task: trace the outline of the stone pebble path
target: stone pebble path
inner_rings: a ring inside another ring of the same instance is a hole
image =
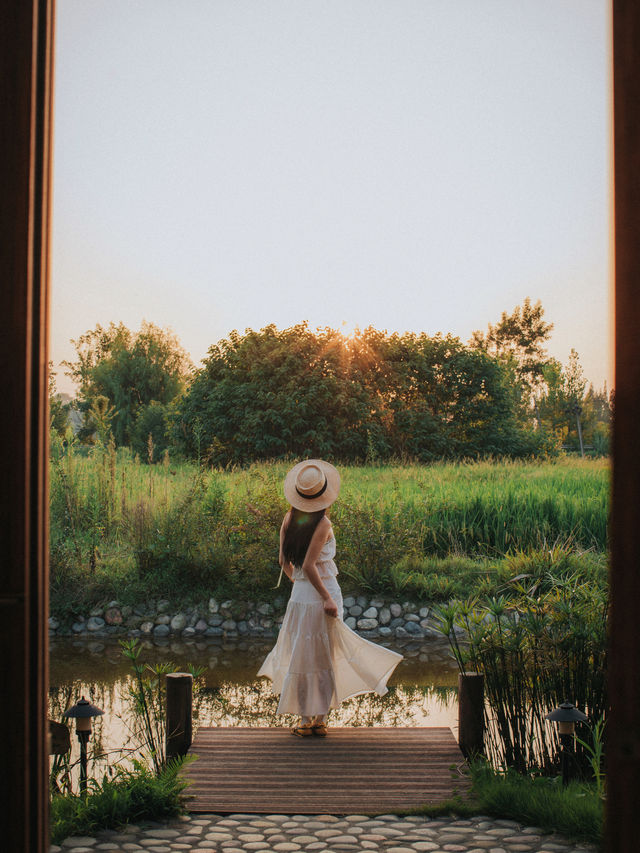
[[[361,815],[335,816],[230,814],[214,815],[183,816],[167,823],[148,823],[128,826],[120,831],[104,830],[91,837],[69,837],[60,846],[52,845],[49,853],[72,853],[142,851],[150,853],[172,853],[176,851],[219,851],[223,853],[332,853],[379,851],[386,853],[523,853],[597,853],[597,846],[589,844],[575,844],[560,836],[510,821],[478,816],[468,819],[449,817],[432,818],[417,816],[382,815],[371,818]]]

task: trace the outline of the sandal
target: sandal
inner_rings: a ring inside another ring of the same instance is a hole
[[[299,726],[294,727],[290,730],[293,735],[300,737],[306,737],[310,736],[314,733],[311,724],[304,724]]]
[[[324,723],[313,724],[311,728],[313,735],[321,737],[327,737],[327,725],[323,722]]]

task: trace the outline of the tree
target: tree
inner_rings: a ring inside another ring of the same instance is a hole
[[[49,421],[50,429],[54,431],[61,436],[64,436],[69,425],[69,405],[64,403],[57,391],[56,378],[56,374],[53,370],[53,363],[49,361],[48,385],[49,407]]]
[[[473,333],[470,343],[471,347],[503,359],[513,359],[518,379],[528,389],[530,398],[534,398],[544,384],[544,369],[549,361],[544,345],[550,336],[553,326],[543,320],[544,310],[540,300],[531,306],[531,299],[526,297],[522,306],[517,306],[510,315],[503,311],[500,321],[495,326],[489,323],[486,335],[479,331]]]
[[[209,349],[208,357],[178,407],[178,412],[173,421],[172,434],[188,455],[206,458],[216,464],[243,463],[257,459],[321,456],[346,460],[364,458],[367,447],[367,431],[374,426],[375,401],[371,400],[366,388],[354,378],[350,369],[352,358],[343,336],[330,328],[314,333],[304,323],[281,331],[272,325],[257,332],[248,329],[243,336],[235,331]]]
[[[559,445],[576,443],[584,456],[584,441],[583,432],[585,393],[586,383],[577,351],[572,348],[565,368],[555,359],[550,360],[545,367],[543,373],[545,391],[538,401],[541,425],[554,436]]]
[[[515,413],[520,388],[505,364],[481,351],[468,349],[458,338],[407,334],[390,336],[370,328],[348,339],[330,328],[313,333],[305,323],[280,332],[272,325],[259,332],[234,333],[211,348],[203,367],[178,405],[171,431],[187,455],[223,465],[271,458],[321,456],[345,462],[402,455],[423,460],[492,454],[527,455],[539,449],[538,437],[518,423]]]
[[[79,384],[79,408],[87,414],[98,397],[104,397],[113,411],[110,417],[110,425],[117,445],[127,445],[131,443],[137,416],[140,410],[154,401],[166,406],[184,390],[192,369],[191,361],[174,334],[151,323],[143,322],[139,332],[132,332],[123,324],[111,323],[107,329],[99,325],[72,342],[76,348],[77,360],[65,363],[68,375]]]

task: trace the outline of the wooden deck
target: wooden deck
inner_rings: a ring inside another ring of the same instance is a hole
[[[297,738],[284,728],[234,728],[200,728],[189,752],[199,757],[183,771],[191,783],[187,792],[195,798],[188,805],[190,812],[310,814],[382,813],[448,799],[456,792],[464,793],[470,785],[463,772],[464,759],[450,729],[445,727],[407,728],[331,728],[327,738]]]

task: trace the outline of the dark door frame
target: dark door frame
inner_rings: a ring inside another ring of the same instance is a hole
[[[0,623],[4,695],[0,704],[0,730],[3,746],[1,801],[4,805],[3,848],[8,853],[47,851],[48,751],[46,723],[48,635],[47,496],[47,410],[49,227],[54,0],[2,0],[0,36],[1,147],[0,168],[0,254],[3,278],[0,288],[0,398],[4,403],[0,427],[1,485],[0,496],[0,552],[1,558]],[[635,0],[613,0],[614,69],[616,393],[613,450],[612,552],[609,687],[612,705],[608,733],[608,793],[607,850],[611,853],[629,853],[637,848],[637,817],[640,812],[640,633],[636,609],[640,603],[640,454],[637,449],[640,418],[640,49],[640,4]]]

